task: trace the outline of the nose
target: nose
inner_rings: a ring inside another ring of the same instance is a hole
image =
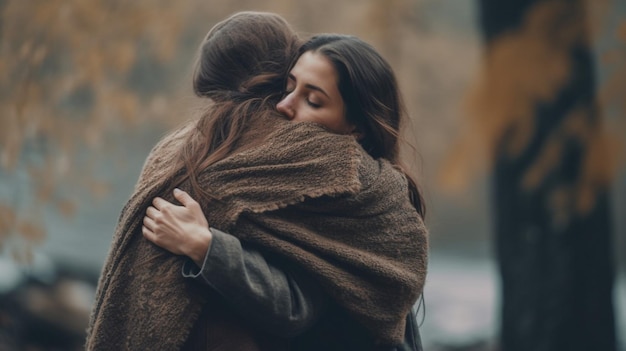
[[[276,109],[281,113],[291,120],[295,117],[295,112],[292,106],[292,93],[288,94],[276,105]]]

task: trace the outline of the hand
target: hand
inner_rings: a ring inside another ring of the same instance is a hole
[[[147,210],[143,222],[142,233],[144,237],[153,243],[177,255],[185,255],[191,258],[198,266],[202,265],[212,238],[208,223],[198,203],[187,193],[179,189],[174,189],[174,196],[183,206],[178,206],[159,197],[154,198],[152,205]]]

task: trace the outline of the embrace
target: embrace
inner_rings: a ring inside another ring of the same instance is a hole
[[[393,70],[372,46],[353,36],[323,33],[304,40],[277,14],[242,11],[213,26],[202,43],[193,78],[194,93],[208,101],[200,118],[189,121],[162,139],[149,154],[133,193],[123,209],[98,286],[86,342],[88,350],[421,350],[415,307],[422,295],[427,268],[428,234],[424,224],[425,204],[416,181],[400,163],[400,133],[406,116]]]

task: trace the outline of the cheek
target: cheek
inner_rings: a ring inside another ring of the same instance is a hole
[[[336,127],[337,131],[343,133],[347,133],[351,132],[353,128],[351,128],[351,123],[348,122],[347,118],[343,112],[344,111],[337,111],[334,116],[333,121],[333,123]]]
[[[316,122],[318,122],[324,125],[334,133],[342,134],[349,133],[351,130],[350,125],[344,117],[340,114],[329,114],[321,118]]]

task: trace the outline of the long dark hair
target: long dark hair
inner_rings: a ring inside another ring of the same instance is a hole
[[[215,197],[200,186],[198,180],[198,171],[204,169],[227,156],[232,152],[247,126],[250,118],[262,118],[262,115],[276,113],[274,107],[281,97],[290,63],[295,59],[300,41],[296,33],[284,19],[276,14],[259,12],[240,12],[217,24],[210,30],[202,44],[194,69],[193,86],[196,95],[209,98],[212,102],[204,111],[180,152],[169,172],[170,190],[188,181],[193,195],[200,203]]]
[[[321,34],[313,37],[300,47],[299,56],[306,52],[311,51],[321,54],[330,60],[337,72],[339,77],[338,87],[346,108],[346,119],[355,126],[361,137],[359,141],[365,150],[374,158],[383,158],[389,161],[406,176],[409,186],[409,194],[413,205],[421,216],[425,216],[425,203],[418,184],[401,162],[399,154],[400,131],[407,116],[399,91],[394,72],[388,63],[372,46],[355,36],[335,34]]]

